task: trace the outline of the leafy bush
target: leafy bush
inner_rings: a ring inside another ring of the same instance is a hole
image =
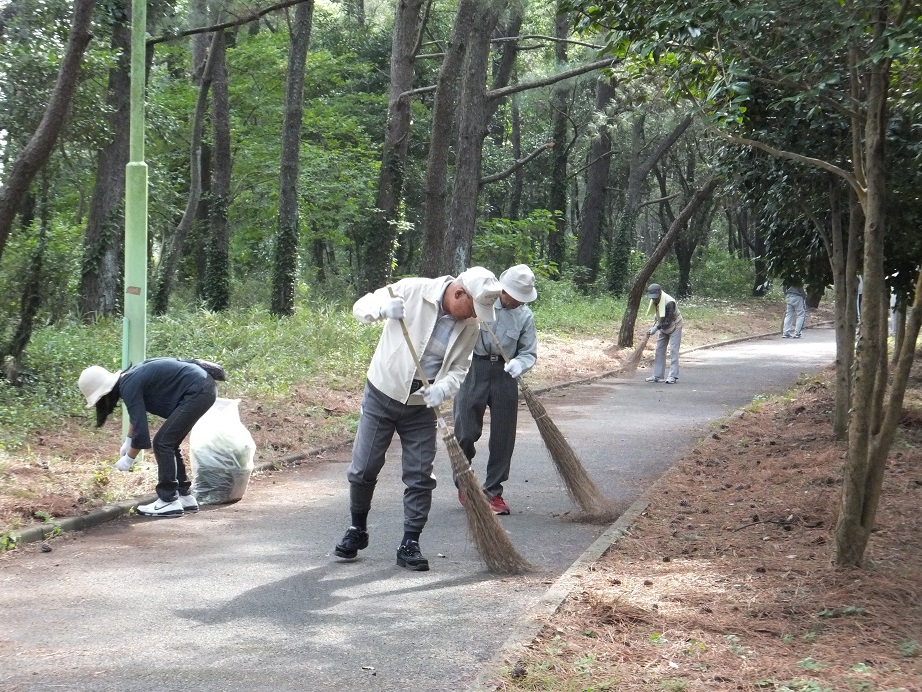
[[[709,243],[696,254],[692,264],[692,291],[694,295],[713,298],[737,298],[751,295],[755,275],[751,260],[739,258],[725,251],[713,243]]]

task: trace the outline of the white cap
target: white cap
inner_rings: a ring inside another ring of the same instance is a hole
[[[514,299],[522,303],[526,303],[534,301],[537,297],[537,292],[535,288],[535,276],[531,269],[525,264],[520,264],[509,268],[500,275],[499,280],[503,290]]]
[[[82,371],[78,380],[78,385],[81,391],[87,400],[87,404],[85,408],[92,408],[100,398],[112,391],[118,381],[121,371],[111,372],[100,366],[90,366]]]
[[[468,269],[460,274],[457,278],[466,292],[472,297],[475,314],[479,320],[491,322],[495,321],[494,304],[501,294],[502,287],[493,273],[483,267],[477,266]]]

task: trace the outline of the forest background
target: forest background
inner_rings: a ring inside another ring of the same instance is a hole
[[[280,354],[350,344],[350,349],[314,368],[333,381],[340,365],[368,355],[336,332],[346,321],[333,319],[357,296],[402,275],[438,276],[481,262],[497,272],[524,261],[540,275],[544,293],[568,302],[574,312],[601,303],[619,322],[616,346],[632,347],[643,288],[654,278],[679,298],[759,296],[790,283],[804,283],[812,306],[830,289],[837,343],[832,427],[847,448],[832,555],[838,565],[860,566],[875,522],[889,453],[897,431],[922,321],[922,222],[921,9],[913,0],[876,3],[839,0],[735,2],[516,2],[487,0],[320,3],[294,0],[257,6],[197,0],[189,3],[151,2],[146,8],[145,160],[150,171],[147,250],[151,319],[150,355],[174,352],[210,357],[231,366],[261,337],[260,360],[266,367],[249,385],[292,391],[300,379]],[[0,5],[0,415],[5,447],[17,454],[72,407],[75,374],[89,362],[119,367],[120,316],[134,287],[123,284],[125,170],[131,142],[130,6],[123,0],[7,0]],[[891,304],[896,315],[891,349],[887,325]],[[860,324],[857,305],[859,274],[864,278]]]

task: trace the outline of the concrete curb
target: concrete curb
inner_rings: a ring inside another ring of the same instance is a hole
[[[525,649],[537,638],[545,624],[545,620],[556,613],[584,574],[623,536],[629,534],[628,530],[649,504],[648,491],[643,494],[565,571],[532,608],[519,618],[508,638],[491,660],[484,667],[473,685],[467,689],[484,692],[498,689],[496,681],[501,675],[504,669],[514,666]]]

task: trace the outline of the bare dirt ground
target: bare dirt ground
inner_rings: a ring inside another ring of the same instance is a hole
[[[833,406],[832,370],[799,385],[790,397],[759,403],[720,424],[651,490],[649,506],[631,529],[587,574],[529,648],[529,654],[507,671],[497,690],[678,690],[869,691],[922,691],[922,522],[919,517],[922,489],[922,366],[915,366],[899,434],[891,452],[880,506],[862,570],[833,568],[831,549],[841,487],[844,444],[833,439],[829,414]]]

